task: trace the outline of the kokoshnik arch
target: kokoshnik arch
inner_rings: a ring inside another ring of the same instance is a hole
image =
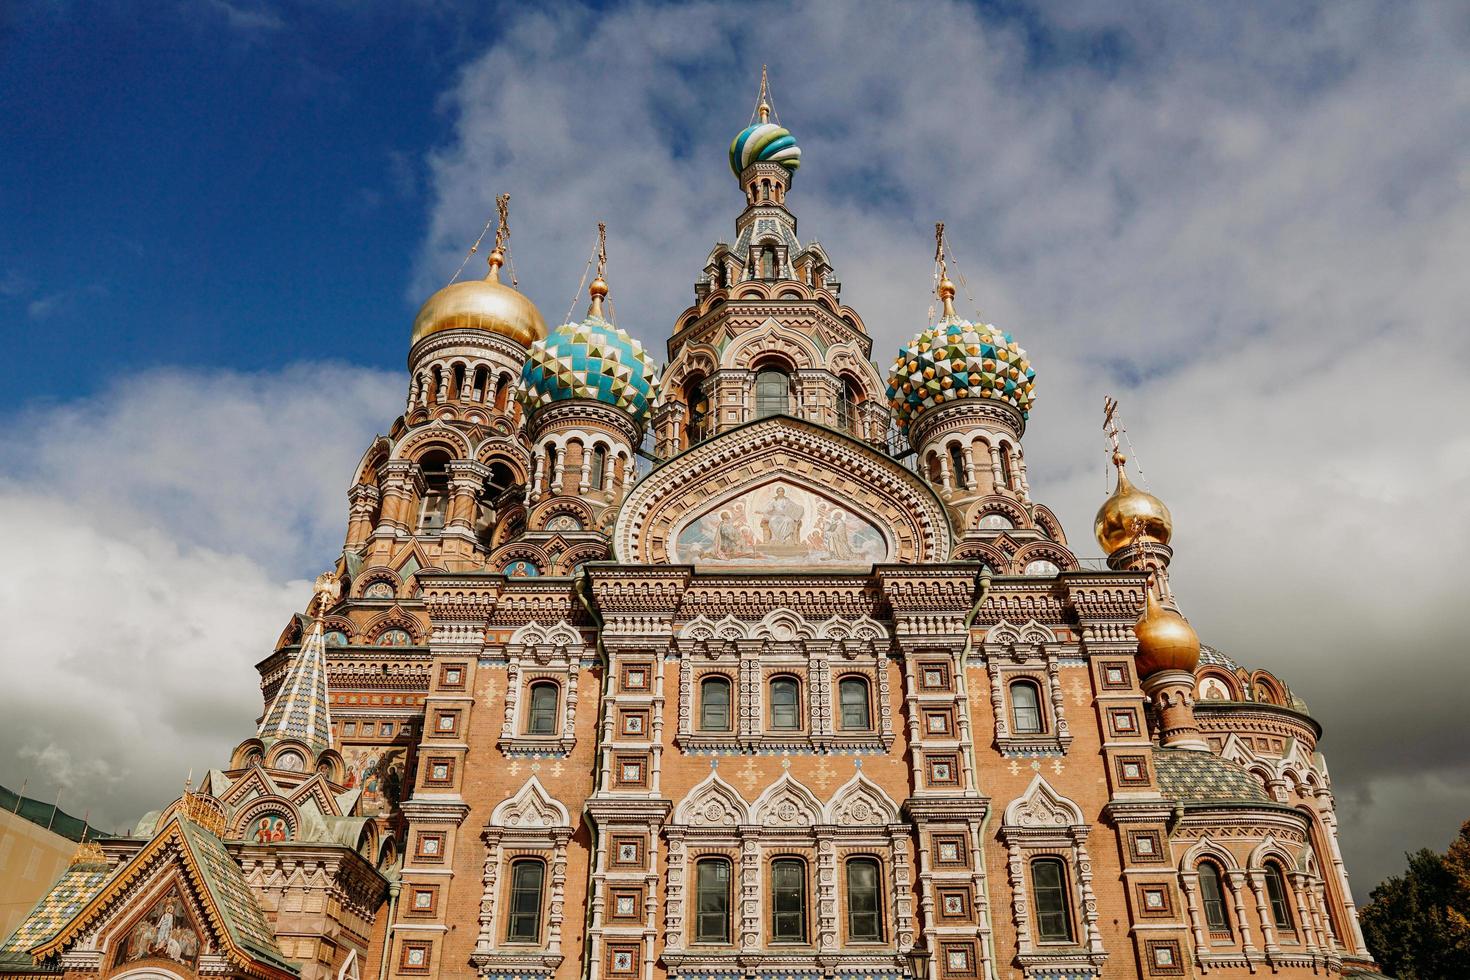
[[[801,240],[787,200],[802,154],[763,92],[756,120],[732,141],[728,161],[745,199],[733,242],[714,246],[669,337],[664,369],[603,311],[609,285],[600,260],[585,319],[549,330],[533,303],[499,278],[509,243],[504,215],[485,279],[455,282],[427,299],[412,327],[406,409],[365,453],[351,486],[345,550],[259,666],[264,702],[258,730],[200,782],[122,837],[85,843],[70,869],[0,950],[0,977],[336,980],[485,977],[491,980],[966,980],[978,978],[1373,976],[1339,848],[1332,786],[1307,706],[1278,678],[1199,644],[1168,583],[1173,522],[1163,502],[1130,484],[1125,458],[1094,526],[1107,566],[1082,567],[1054,514],[1032,496],[1022,445],[1036,373],[1011,334],[957,314],[939,243],[939,315],[879,374],[862,317],[846,305],[826,250]]]

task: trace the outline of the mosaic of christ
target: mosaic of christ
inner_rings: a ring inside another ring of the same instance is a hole
[[[706,565],[829,565],[864,566],[885,560],[889,551],[881,533],[871,524],[841,506],[798,486],[779,481],[760,486],[726,501],[687,525],[676,535],[677,560]]]

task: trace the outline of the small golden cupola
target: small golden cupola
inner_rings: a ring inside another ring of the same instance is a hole
[[[1144,608],[1134,627],[1137,639],[1136,667],[1140,678],[1144,679],[1164,671],[1183,671],[1192,675],[1200,660],[1200,641],[1195,631],[1178,610],[1160,601],[1155,595],[1155,584],[1151,581],[1145,590]]]
[[[1168,545],[1172,536],[1173,520],[1168,507],[1157,497],[1132,485],[1126,474],[1126,458],[1121,452],[1115,451],[1112,458],[1117,471],[1117,482],[1113,493],[1106,499],[1097,512],[1094,527],[1096,538],[1106,555],[1112,555],[1123,548],[1136,544]]]
[[[506,260],[508,232],[507,213],[508,195],[502,195],[498,201],[500,220],[495,246],[488,256],[488,271],[484,279],[453,282],[430,296],[420,309],[414,321],[411,345],[415,345],[426,337],[444,331],[464,329],[484,330],[516,342],[524,348],[547,336],[548,331],[544,318],[531,300],[512,286],[501,282],[500,271]]]

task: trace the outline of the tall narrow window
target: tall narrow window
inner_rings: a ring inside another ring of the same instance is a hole
[[[1274,924],[1279,931],[1294,931],[1294,926],[1287,900],[1284,880],[1280,867],[1273,862],[1268,862],[1265,867],[1265,882]]]
[[[949,448],[950,465],[953,473],[953,485],[959,489],[967,489],[969,484],[965,464],[964,452],[958,444],[951,444]]]
[[[837,402],[837,427],[843,431],[856,434],[857,422],[857,392],[852,380],[844,377],[841,381]]]
[[[1038,858],[1032,862],[1031,871],[1038,940],[1044,942],[1071,942],[1073,937],[1071,920],[1067,899],[1066,873],[1061,861],[1054,858]]]
[[[764,418],[772,415],[789,413],[789,379],[785,373],[772,367],[759,371],[756,380],[756,418]]]
[[[545,453],[545,484],[548,491],[553,494],[557,493],[559,489],[556,484],[556,480],[558,460],[558,452],[556,446],[547,446]]]
[[[1211,932],[1230,933],[1230,923],[1221,885],[1219,869],[1213,862],[1206,861],[1199,865],[1198,874],[1201,898],[1207,924]]]
[[[686,383],[684,391],[687,412],[686,427],[687,441],[690,446],[702,441],[709,436],[709,404],[706,390],[707,382],[702,377],[695,377]]]
[[[1013,489],[1013,469],[1009,445],[1002,443],[997,450],[999,456],[1002,481],[1006,489]]]
[[[511,891],[507,924],[507,942],[537,943],[540,939],[544,864],[538,860],[521,860],[513,863],[511,870]]]
[[[777,278],[776,264],[776,253],[774,248],[769,246],[762,249],[760,255],[760,278],[769,280]]]
[[[418,527],[419,533],[436,532],[444,526],[448,505],[449,476],[448,471],[448,456],[437,452],[426,455],[420,462],[425,488],[421,503]]]
[[[530,685],[529,711],[528,716],[527,733],[534,735],[550,735],[556,732],[556,714],[559,691],[557,685],[551,682],[537,682]]]
[[[777,677],[770,682],[771,709],[771,729],[778,731],[796,731],[800,729],[799,692],[799,684],[795,679],[788,677]]]
[[[1012,719],[1012,726],[1014,734],[1040,734],[1043,730],[1042,721],[1039,703],[1039,690],[1032,681],[1014,681],[1009,687],[1011,697]]]
[[[592,450],[592,454],[589,475],[589,489],[600,490],[604,488],[604,478],[607,461],[607,449],[599,444]]]
[[[707,858],[696,862],[696,904],[695,942],[728,943],[730,939],[730,918],[729,914],[730,896],[731,864],[726,858]]]
[[[860,677],[846,677],[839,681],[840,729],[864,731],[871,729],[869,689],[867,680]]]
[[[880,891],[880,867],[877,861],[870,858],[853,858],[846,863],[847,886],[848,937],[850,941],[880,942],[883,938]]]
[[[713,676],[702,679],[700,686],[700,729],[706,731],[729,731],[731,727],[730,707],[731,699],[731,684],[727,677]]]
[[[774,942],[806,943],[806,879],[804,862],[798,859],[783,858],[772,861],[771,876],[772,938]]]

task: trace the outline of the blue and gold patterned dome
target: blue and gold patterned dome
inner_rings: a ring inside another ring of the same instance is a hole
[[[1017,409],[1025,419],[1033,403],[1035,373],[1025,353],[1011,335],[990,324],[973,324],[954,313],[951,302],[953,287],[946,279],[941,285],[941,295],[945,302],[945,314],[936,325],[921,332],[906,346],[901,348],[889,373],[887,394],[895,421],[902,430],[927,409],[959,399],[986,398],[1001,401]]]
[[[605,293],[605,285],[600,278],[594,282],[594,300],[586,318],[580,323],[566,323],[532,345],[522,372],[520,398],[528,413],[558,401],[589,398],[628,412],[640,428],[646,420],[656,384],[655,371],[642,344],[602,317],[599,284]]]
[[[800,167],[801,151],[794,138],[788,130],[777,124],[765,121],[764,114],[762,120],[742,130],[732,142],[730,149],[730,166],[737,179],[747,166],[759,162],[777,163],[793,172]]]

